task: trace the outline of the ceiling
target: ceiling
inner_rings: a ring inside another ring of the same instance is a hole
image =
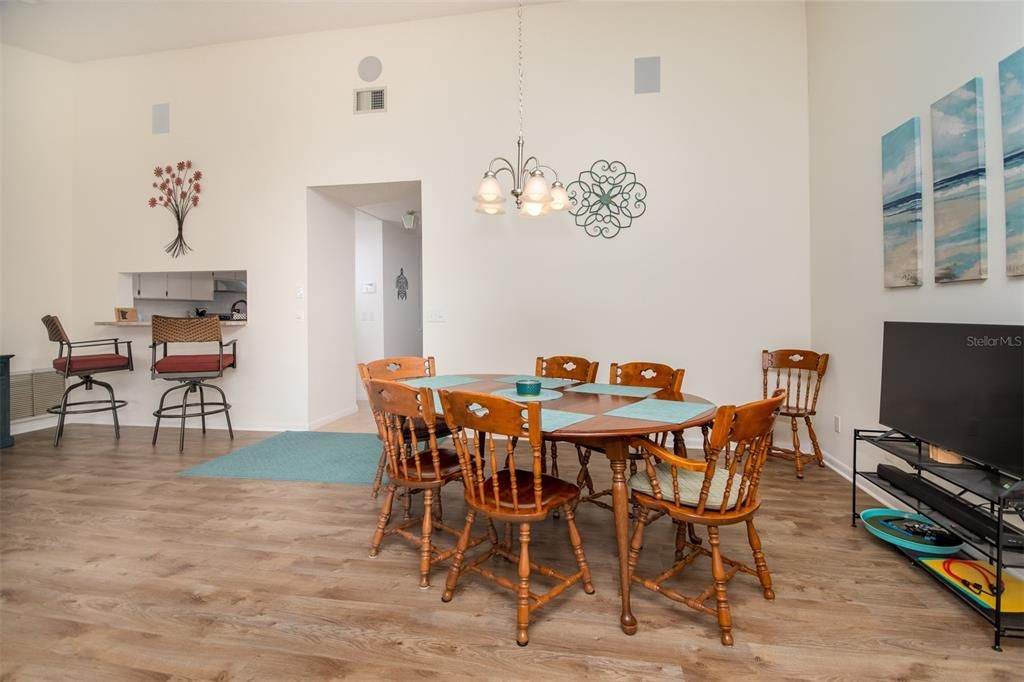
[[[315,189],[338,201],[370,215],[383,221],[400,222],[402,215],[409,211],[421,212],[421,187],[419,181],[393,182],[341,185],[315,187]]]
[[[1,0],[0,5],[0,35],[5,43],[71,62],[136,55],[175,49],[293,34],[393,23],[506,8],[518,4],[511,0],[463,0],[447,1],[417,0],[278,0],[274,1],[244,0],[136,0],[132,2],[80,0]],[[543,0],[526,0],[530,5]]]

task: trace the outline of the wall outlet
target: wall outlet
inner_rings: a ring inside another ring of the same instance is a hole
[[[297,299],[301,299],[305,297],[305,291],[303,287],[298,287],[296,290],[296,297]]]
[[[427,315],[427,322],[432,323],[442,323],[446,322],[446,318],[444,314],[439,312],[432,312]]]
[[[372,294],[376,293],[376,282],[364,282],[361,286],[361,292],[365,294]]]
[[[837,434],[841,432],[841,419],[839,415],[834,415],[834,430]]]

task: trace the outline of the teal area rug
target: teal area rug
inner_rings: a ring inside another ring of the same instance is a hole
[[[180,475],[195,477],[218,477],[263,480],[294,481],[368,485],[373,482],[382,449],[381,441],[372,433],[291,432],[287,431],[181,472]]]

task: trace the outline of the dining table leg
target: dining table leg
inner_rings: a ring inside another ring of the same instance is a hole
[[[629,545],[629,496],[625,475],[627,460],[627,446],[624,440],[610,439],[604,448],[612,470],[612,496],[616,541],[619,563],[621,610],[620,624],[624,633],[631,636],[637,632],[637,622],[631,610],[630,595],[631,582],[628,563]]]

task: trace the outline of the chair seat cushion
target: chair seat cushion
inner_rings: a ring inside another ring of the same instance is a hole
[[[701,490],[705,477],[705,473],[679,468],[677,472],[680,500],[682,504],[695,507],[699,504]],[[712,478],[705,508],[720,509],[728,476],[726,471],[721,470]],[[673,484],[671,466],[663,461],[654,466],[657,473],[657,479],[662,498],[668,501],[674,501]],[[628,479],[630,490],[653,497],[654,494],[649,475],[642,469]],[[739,493],[739,477],[737,476],[730,491],[727,509],[735,506]]]
[[[424,452],[419,458],[421,471],[419,476],[416,472],[414,458],[410,457],[406,458],[408,469],[408,478],[404,477],[401,467],[395,476],[388,477],[398,480],[413,482],[417,481],[426,482],[433,482],[439,480],[436,476],[431,455]],[[449,479],[461,474],[460,465],[457,454],[452,448],[438,448],[439,464],[441,479]]]
[[[579,488],[575,485],[552,476],[541,474],[541,506],[537,507],[533,487],[533,472],[528,470],[516,469],[515,474],[519,511],[525,514],[538,512],[560,506],[573,499],[579,495]],[[498,499],[498,507],[503,511],[512,512],[514,508],[513,502],[510,470],[502,469],[494,476],[488,478],[483,485],[483,507],[491,509],[495,509],[494,482],[496,477],[499,486]]]
[[[171,355],[157,360],[154,366],[155,372],[165,374],[176,374],[216,372],[220,371],[220,356],[216,354],[200,354],[198,355]],[[234,356],[230,354],[223,354],[223,364],[226,369],[234,363]]]
[[[128,369],[130,362],[128,357],[117,354],[94,354],[90,355],[72,356],[70,363],[70,367],[67,371],[68,374],[74,374]],[[64,372],[69,358],[63,357],[52,360],[54,369],[60,372]]]

